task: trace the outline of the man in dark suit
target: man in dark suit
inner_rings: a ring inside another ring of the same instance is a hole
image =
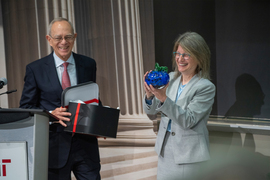
[[[51,54],[27,65],[26,69],[25,82],[20,103],[20,108],[27,108],[42,109],[50,111],[52,114],[59,118],[59,121],[54,122],[50,125],[49,140],[49,180],[67,180],[71,179],[71,170],[78,180],[83,180],[100,179],[100,162],[97,138],[93,136],[89,136],[80,134],[74,134],[64,131],[65,124],[64,121],[71,121],[68,117],[72,115],[66,109],[61,107],[61,92],[67,87],[90,81],[96,82],[96,64],[95,60],[88,57],[73,53],[72,50],[77,35],[74,31],[72,24],[66,18],[56,18],[50,23],[48,35],[45,37],[54,50]]]

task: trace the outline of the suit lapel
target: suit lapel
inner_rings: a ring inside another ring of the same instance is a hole
[[[174,101],[176,100],[176,96],[179,88],[181,77],[181,76],[180,76],[175,79],[170,80],[172,81],[169,82],[172,83],[172,84],[168,90],[167,91],[167,96]],[[200,80],[200,78],[197,73],[188,83],[182,92],[179,98],[177,99],[181,99],[180,98],[185,96],[193,86],[195,84]],[[173,76],[171,77],[173,78]]]
[[[169,82],[173,84],[171,85],[169,90],[167,92],[167,96],[174,101],[176,100],[176,94],[177,94],[180,82],[181,76],[180,76],[175,79],[171,79],[173,80]],[[172,77],[174,76],[170,77],[170,78],[174,78]]]
[[[79,56],[75,53],[73,53],[73,55],[75,62],[76,66],[77,80],[77,84],[83,83],[84,81],[84,74],[85,68],[83,66],[80,56]]]
[[[45,70],[47,74],[51,84],[50,83],[50,87],[56,87],[54,88],[58,91],[56,93],[61,95],[62,91],[62,87],[60,83],[56,69],[54,60],[53,56],[53,52],[47,57],[47,61],[45,63]]]
[[[193,79],[191,79],[183,90],[179,98],[179,100],[181,96],[182,97],[186,95],[193,86],[195,84],[200,80],[200,76],[199,78],[198,74],[195,75],[191,78]]]

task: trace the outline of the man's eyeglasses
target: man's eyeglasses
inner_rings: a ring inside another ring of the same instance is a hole
[[[53,37],[50,35],[49,35],[51,38],[58,42],[62,42],[63,39],[66,39],[64,40],[70,42],[74,40],[74,36],[72,35],[65,36],[64,38],[62,37]]]
[[[181,54],[182,56],[185,60],[188,60],[190,58],[190,54],[184,53],[182,54],[178,52],[173,52],[175,58],[180,58]]]

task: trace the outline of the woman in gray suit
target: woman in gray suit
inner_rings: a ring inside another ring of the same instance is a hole
[[[209,139],[207,127],[207,121],[214,102],[215,90],[215,85],[209,81],[210,77],[209,73],[210,67],[210,50],[204,39],[198,34],[194,32],[186,32],[178,37],[173,48],[173,64],[174,72],[169,73],[170,81],[163,89],[155,89],[152,85],[148,86],[144,81],[144,88],[146,93],[143,102],[143,106],[146,113],[150,115],[156,115],[159,111],[161,114],[161,120],[157,137],[155,148],[158,155],[158,166],[157,179],[160,180],[200,179],[198,175],[204,162],[210,159],[209,152]],[[148,73],[147,71],[144,78]]]

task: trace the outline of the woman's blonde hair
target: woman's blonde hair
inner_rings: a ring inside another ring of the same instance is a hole
[[[210,61],[211,53],[209,48],[202,36],[195,32],[186,32],[186,33],[179,35],[179,36],[176,40],[173,48],[173,52],[177,52],[178,46],[181,46],[186,53],[190,54],[190,58],[191,56],[196,62],[197,60],[198,65],[196,69],[196,74],[199,73],[200,77],[211,80],[210,79]],[[173,63],[173,68],[176,73],[175,74],[176,78],[182,74],[178,71],[178,68],[173,54],[172,65]],[[201,72],[201,73],[198,72],[202,71]]]

